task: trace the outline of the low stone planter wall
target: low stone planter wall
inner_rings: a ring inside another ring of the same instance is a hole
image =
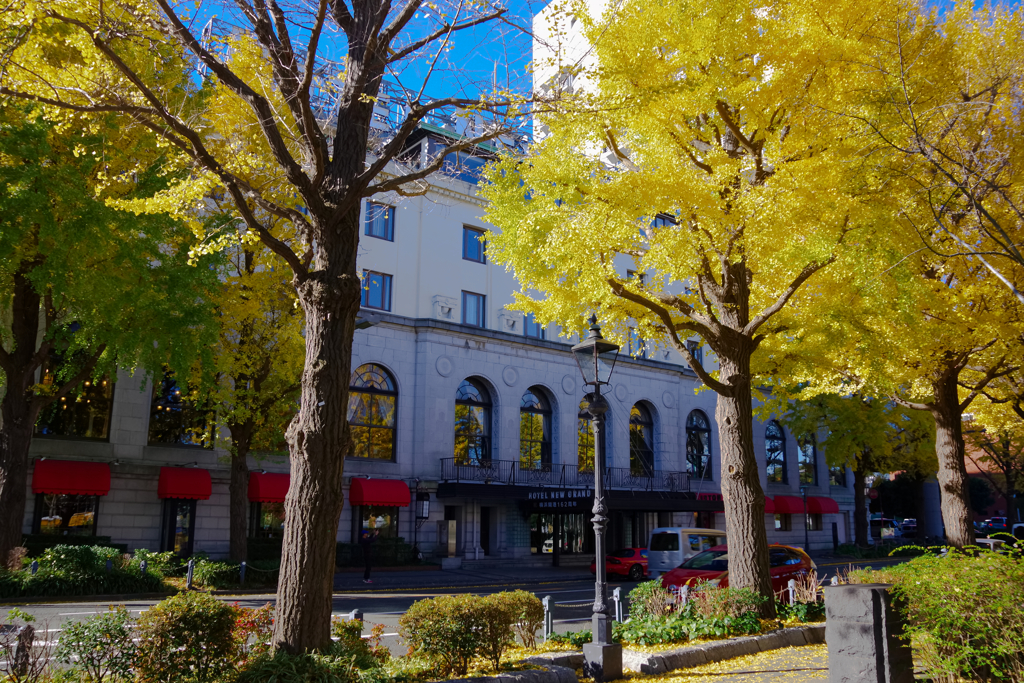
[[[673,670],[693,667],[751,654],[789,647],[825,643],[825,624],[821,623],[785,629],[762,635],[721,640],[655,653],[645,653],[623,648],[623,668],[646,674],[661,674]],[[506,673],[497,676],[456,679],[442,683],[577,683],[576,670],[583,667],[584,659],[581,652],[559,652],[539,655],[525,659],[524,663],[544,667],[540,669]]]

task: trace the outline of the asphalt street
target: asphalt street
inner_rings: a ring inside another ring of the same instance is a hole
[[[384,625],[385,643],[397,654],[404,650],[397,636],[399,618],[416,600],[443,595],[470,593],[484,595],[506,590],[524,589],[533,592],[540,598],[551,596],[555,631],[559,633],[587,628],[594,594],[593,582],[586,568],[531,571],[531,581],[517,583],[513,577],[524,572],[513,570],[453,574],[449,572],[406,572],[378,573],[378,583],[367,586],[360,583],[361,589],[342,589],[334,593],[332,609],[334,614],[344,618],[357,609],[363,612],[366,635],[375,624]],[[0,622],[5,621],[6,611],[15,606],[34,616],[37,629],[49,632],[54,638],[68,621],[86,619],[119,604],[137,615],[155,604],[158,600],[110,600],[98,602],[69,601],[0,605]],[[274,593],[261,594],[217,595],[220,599],[246,607],[259,607],[275,601]],[[820,575],[827,584],[837,570],[844,571],[851,563],[846,561],[817,560]],[[432,574],[444,574],[449,583],[477,578],[477,585],[415,586],[414,583],[431,583],[437,578]],[[611,581],[608,592],[620,587],[625,611],[628,615],[628,593],[636,583],[626,581]],[[874,560],[852,563],[854,567],[887,565],[901,560]],[[352,583],[347,576],[335,583]],[[407,587],[379,585],[404,583]]]

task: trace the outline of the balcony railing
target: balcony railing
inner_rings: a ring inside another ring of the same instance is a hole
[[[594,485],[594,470],[580,470],[576,464],[549,464],[543,463],[530,465],[520,461],[488,460],[456,462],[455,458],[441,459],[443,480],[458,482],[481,482],[523,486],[590,487]],[[684,472],[654,470],[638,472],[630,468],[618,468],[610,467],[605,470],[605,486],[609,489],[684,492],[689,490],[689,476]]]

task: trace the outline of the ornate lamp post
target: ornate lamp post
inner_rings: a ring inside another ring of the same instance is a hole
[[[584,384],[595,387],[587,410],[592,416],[595,450],[593,523],[595,534],[595,598],[592,621],[592,643],[584,645],[585,673],[599,683],[622,678],[622,647],[612,641],[612,621],[608,613],[606,577],[606,555],[605,532],[608,520],[604,484],[606,462],[605,439],[605,414],[610,406],[600,392],[601,386],[608,384],[620,347],[602,339],[596,316],[589,318],[590,328],[587,338],[571,348],[584,379]]]

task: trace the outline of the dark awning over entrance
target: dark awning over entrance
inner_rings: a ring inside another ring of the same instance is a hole
[[[32,482],[33,493],[76,495],[91,495],[104,496],[109,493],[111,482],[110,466],[106,463],[47,459],[37,461],[34,468]]]
[[[161,467],[158,483],[158,497],[162,499],[182,499],[207,500],[211,497],[212,489],[211,473],[206,469],[177,467]]]

